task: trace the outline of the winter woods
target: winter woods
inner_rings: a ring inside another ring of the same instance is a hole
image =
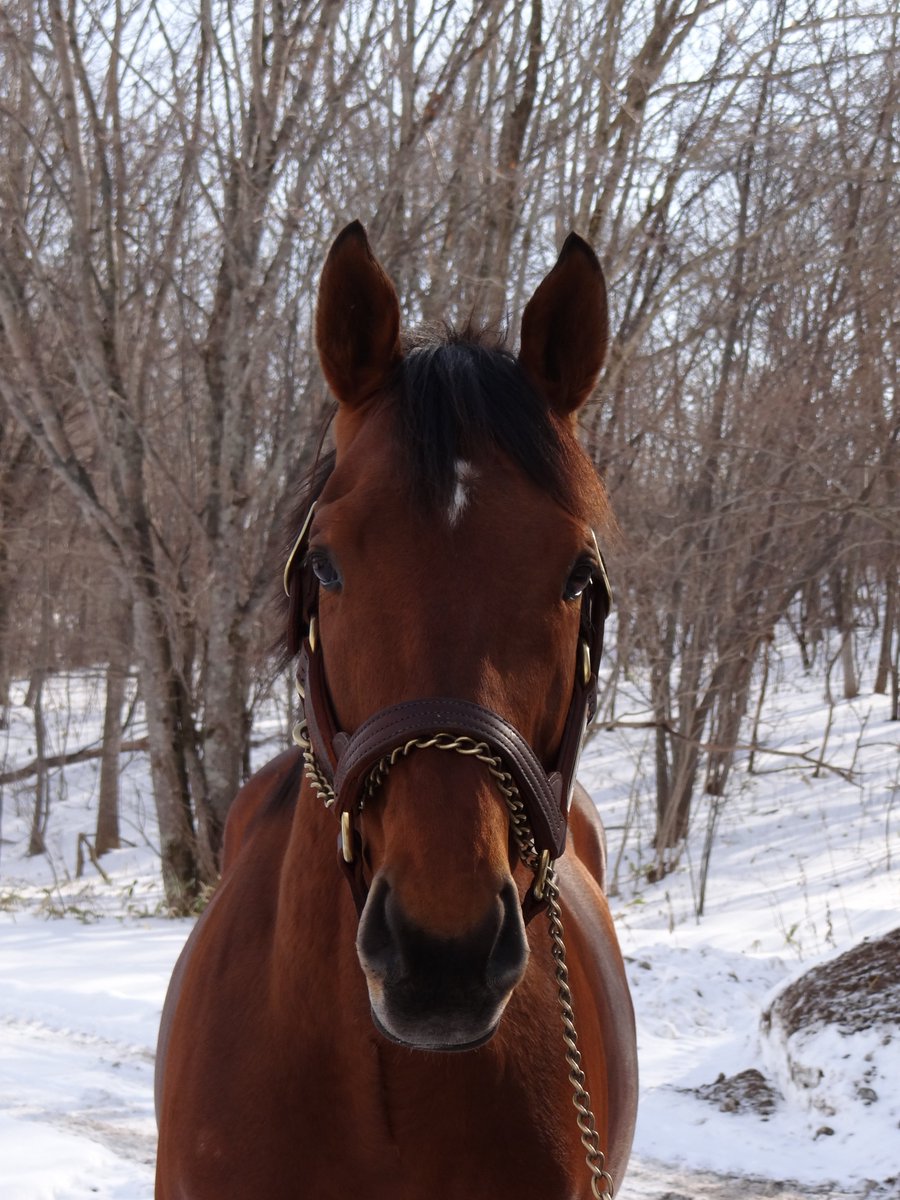
[[[532,280],[522,264],[545,262],[573,227],[597,245],[612,286],[611,360],[584,422],[585,443],[606,479],[622,534],[606,533],[619,613],[603,718],[614,721],[617,674],[645,671],[656,739],[657,871],[664,872],[688,826],[698,792],[724,795],[737,746],[753,744],[753,700],[776,623],[789,621],[811,668],[832,688],[892,690],[897,715],[900,538],[898,368],[900,349],[898,115],[900,18],[888,3],[694,0],[410,5],[334,0],[286,5],[9,0],[0,16],[0,704],[12,678],[29,678],[37,728],[43,674],[103,662],[109,674],[107,813],[113,812],[116,744],[125,714],[121,679],[130,666],[140,675],[168,901],[182,911],[216,874],[224,818],[246,769],[255,700],[271,680],[275,620],[268,606],[285,547],[284,518],[316,447],[329,402],[311,348],[311,300],[326,245],[342,223],[359,216],[399,289],[408,326],[449,315],[516,329]],[[853,632],[877,627],[883,648],[876,679],[858,678]]]

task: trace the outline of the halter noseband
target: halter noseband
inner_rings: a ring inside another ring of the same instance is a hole
[[[316,791],[340,821],[339,862],[346,875],[358,910],[362,911],[368,891],[364,873],[361,836],[355,822],[366,800],[375,795],[392,765],[418,748],[450,750],[477,758],[486,765],[507,802],[520,854],[536,875],[522,905],[526,922],[547,903],[543,887],[550,865],[564,853],[569,811],[585,730],[595,711],[604,626],[613,601],[603,558],[597,548],[598,571],[582,595],[579,644],[572,695],[555,765],[548,773],[522,735],[498,713],[466,700],[440,697],[410,700],[376,712],[350,734],[339,729],[327,685],[317,627],[318,584],[306,560],[310,528],[315,508],[313,501],[284,569],[284,588],[290,602],[290,618],[303,630],[298,671],[298,685],[305,716],[294,730],[294,740],[302,750],[308,778]]]

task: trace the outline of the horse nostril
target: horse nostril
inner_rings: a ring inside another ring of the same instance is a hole
[[[357,930],[357,952],[365,971],[386,979],[396,974],[399,966],[399,949],[401,942],[395,914],[388,910],[397,908],[389,884],[382,876],[374,880]]]
[[[499,991],[510,991],[520,980],[526,967],[529,950],[518,895],[514,885],[510,879],[500,891],[502,915],[499,929],[488,960],[488,983]]]

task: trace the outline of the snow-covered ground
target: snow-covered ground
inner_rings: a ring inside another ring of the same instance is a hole
[[[806,1035],[791,1051],[810,1067],[807,1077],[789,1074],[779,1039],[763,1034],[759,1018],[782,987],[809,967],[900,924],[900,729],[887,721],[888,701],[865,690],[854,702],[824,703],[821,676],[805,677],[787,641],[774,659],[759,737],[764,745],[799,756],[757,754],[752,775],[743,754],[717,812],[703,917],[696,917],[703,851],[714,800],[700,796],[692,836],[675,871],[655,885],[646,882],[653,811],[653,746],[648,730],[622,728],[593,735],[582,773],[607,823],[616,892],[613,905],[638,1015],[642,1092],[632,1171],[618,1193],[620,1200],[684,1200],[729,1196],[833,1197],[900,1196],[900,1013],[894,1013],[894,1037],[882,1027],[841,1038],[832,1029]],[[123,770],[124,835],[133,845],[103,859],[106,883],[88,862],[82,879],[74,879],[78,833],[93,834],[98,766],[88,761],[53,773],[47,856],[25,857],[32,795],[29,782],[3,787],[0,857],[0,1196],[7,1200],[150,1200],[155,1138],[152,1087],[154,1037],[168,976],[190,924],[164,918],[154,842],[156,834],[145,761],[134,755]],[[98,740],[102,676],[54,679],[46,708],[53,754]],[[0,741],[0,772],[26,762],[35,752],[29,713],[18,704]],[[735,1089],[715,1082],[754,1068],[773,1088],[762,1113],[744,1103]],[[276,707],[258,727],[260,763],[283,745]],[[638,722],[646,718],[638,690],[616,702],[618,720]],[[800,754],[829,763],[817,772]]]

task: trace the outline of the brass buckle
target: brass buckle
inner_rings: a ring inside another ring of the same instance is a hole
[[[551,863],[549,849],[544,849],[542,852],[533,887],[533,892],[535,899],[542,900]]]

